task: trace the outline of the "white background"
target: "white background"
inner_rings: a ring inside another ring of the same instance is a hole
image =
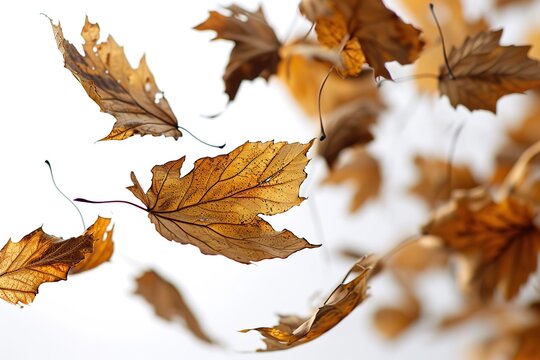
[[[159,236],[143,211],[127,205],[79,205],[88,226],[100,215],[114,218],[116,251],[112,261],[88,273],[70,277],[68,281],[42,285],[33,305],[21,308],[0,301],[0,359],[150,359],[329,359],[460,359],[482,334],[475,331],[479,326],[442,335],[432,330],[437,316],[457,309],[460,297],[446,273],[427,275],[419,285],[429,318],[394,343],[386,342],[371,326],[371,315],[377,306],[394,301],[399,294],[389,279],[383,277],[372,282],[369,300],[327,334],[308,344],[282,352],[255,355],[250,352],[260,346],[257,333],[239,334],[238,329],[276,324],[276,313],[306,315],[333,289],[351,264],[337,255],[337,250],[345,246],[380,252],[407,236],[416,233],[427,213],[423,203],[406,193],[406,187],[414,181],[410,153],[446,156],[452,132],[463,121],[467,121],[455,157],[472,165],[476,174],[485,177],[490,165],[490,153],[502,138],[500,130],[520,115],[514,110],[528,105],[525,97],[511,96],[499,102],[499,116],[451,109],[446,99],[426,99],[420,104],[412,83],[386,84],[382,87],[386,99],[394,107],[378,126],[373,151],[383,163],[386,180],[383,196],[353,215],[346,212],[352,187],[318,187],[327,169],[320,159],[314,159],[307,168],[310,174],[300,193],[311,198],[302,205],[269,220],[277,228],[287,228],[314,243],[324,243],[322,248],[302,251],[285,260],[274,260],[246,266],[220,256],[203,256],[196,247],[170,242]],[[2,2],[0,26],[2,35],[0,97],[2,104],[0,142],[1,193],[0,242],[16,241],[43,224],[45,232],[66,238],[79,235],[83,230],[77,212],[54,190],[44,159],[52,163],[57,182],[68,196],[102,200],[120,199],[137,201],[125,187],[130,185],[129,173],[133,170],[145,188],[150,184],[151,167],[186,155],[185,174],[196,159],[230,151],[247,140],[308,141],[319,133],[316,124],[301,113],[277,79],[243,84],[236,99],[218,119],[208,120],[199,115],[220,112],[226,103],[221,77],[232,44],[224,41],[209,43],[213,32],[198,32],[190,29],[205,19],[208,11],[228,3],[215,1],[48,1]],[[210,143],[228,143],[224,151],[204,146],[187,135],[177,140],[161,137],[134,137],[124,141],[95,142],[109,133],[115,119],[99,110],[69,71],[65,69],[49,23],[41,12],[61,22],[65,37],[81,50],[80,32],[86,15],[101,26],[103,39],[110,32],[125,49],[128,58],[135,66],[140,56],[146,52],[148,64],[182,125]],[[199,342],[178,324],[167,323],[155,317],[151,308],[140,298],[132,295],[135,276],[152,266],[181,289],[208,333],[224,345],[213,348]],[[271,23],[283,40],[294,20],[297,34],[308,26],[297,14],[295,1],[265,1],[264,8]],[[522,41],[527,17],[517,25],[514,21],[503,37],[507,41]],[[492,16],[495,25],[507,24],[521,12]],[[258,2],[246,0],[237,2],[254,11]],[[484,2],[474,1],[473,14],[487,7]],[[405,74],[408,70],[391,65],[391,73]]]

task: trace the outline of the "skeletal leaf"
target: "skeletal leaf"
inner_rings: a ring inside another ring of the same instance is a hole
[[[540,233],[535,224],[534,219],[536,214],[530,205],[513,197],[508,197],[499,202],[494,201],[483,189],[455,192],[452,201],[436,213],[424,228],[424,233],[440,237],[448,248],[461,255],[464,260],[462,268],[463,279],[467,290],[485,300],[490,300],[498,291],[506,299],[512,299],[518,294],[520,289],[537,269],[538,255],[540,251]]]
[[[114,244],[112,239],[113,229],[107,230],[112,219],[99,217],[98,218],[95,223],[87,229],[84,235],[91,236],[93,239],[93,248],[92,252],[86,254],[84,259],[72,268],[69,273],[73,274],[80,273],[94,268],[111,259],[114,249]]]
[[[343,76],[355,76],[359,74],[365,61],[374,69],[375,76],[391,77],[385,66],[385,62],[397,61],[401,64],[410,64],[418,57],[423,46],[423,42],[420,38],[420,31],[411,25],[405,23],[392,11],[385,7],[381,0],[327,0],[332,13],[328,16],[323,12],[315,13],[315,29],[319,42],[328,47],[342,50],[342,60],[345,67],[338,69]]]
[[[340,284],[331,294],[321,307],[310,318],[303,318],[295,316],[280,316],[279,324],[274,327],[263,327],[241,330],[241,332],[246,332],[254,330],[259,332],[265,339],[266,349],[260,349],[256,351],[268,351],[283,350],[303,344],[315,339],[327,332],[349,315],[355,308],[367,298],[367,281],[370,275],[371,269],[371,263],[370,258],[365,258],[357,263],[350,271],[357,271],[361,270],[359,274],[349,282]]]
[[[134,135],[170,136],[178,139],[182,134],[178,128],[177,120],[162,92],[159,90],[143,56],[137,68],[133,69],[125,56],[123,49],[110,35],[106,42],[98,43],[100,35],[100,29],[98,24],[92,24],[87,17],[81,33],[85,41],[83,45],[84,57],[80,54],[76,48],[64,38],[60,25],[51,24],[58,47],[64,58],[66,68],[71,71],[84,88],[90,98],[99,105],[101,110],[114,116],[116,121],[110,134],[101,140],[123,140]]]
[[[467,38],[459,48],[453,48],[448,57],[451,73],[445,65],[441,65],[439,77],[439,90],[442,95],[447,95],[451,103],[455,108],[460,104],[471,110],[483,109],[495,113],[497,100],[505,95],[513,93],[520,93],[540,86],[540,63],[526,56],[531,46],[501,46],[499,42],[502,35],[502,30],[482,32]]]
[[[195,27],[196,31],[213,30],[217,34],[215,39],[222,39],[234,41],[235,45],[231,52],[229,62],[222,77],[225,83],[225,90],[230,102],[234,100],[243,80],[252,80],[259,77],[268,80],[270,76],[276,73],[279,60],[279,49],[281,45],[272,28],[268,23],[261,7],[255,12],[251,12],[236,5],[231,5],[226,8],[231,14],[227,16],[215,11],[210,11],[208,19]]]
[[[145,193],[134,174],[130,175],[134,185],[128,188],[146,206],[151,222],[155,224],[157,231],[167,239],[196,246],[205,254],[211,255],[220,254],[242,263],[248,263],[276,257],[284,258],[301,249],[317,247],[296,236],[288,230],[277,231],[258,215],[271,215],[284,212],[303,201],[298,195],[299,188],[306,176],[304,169],[308,161],[306,154],[312,144],[289,143],[281,142],[276,143],[272,142],[248,142],[225,155],[197,160],[192,171],[183,177],[179,174],[184,158],[153,167],[152,187]]]
[[[212,344],[213,342],[202,329],[197,319],[185,301],[178,289],[171,283],[165,279],[156,272],[152,270],[148,270],[141,275],[136,279],[137,287],[135,294],[140,295],[153,307],[157,316],[169,322],[178,321],[183,322],[188,329],[199,339],[207,343]]]
[[[41,227],[22,238],[19,242],[15,243],[9,240],[0,251],[0,298],[13,304],[28,304],[33,302],[41,283],[65,280],[70,269],[84,259],[85,255],[91,252],[94,240],[91,235],[84,235],[66,240],[46,234]]]

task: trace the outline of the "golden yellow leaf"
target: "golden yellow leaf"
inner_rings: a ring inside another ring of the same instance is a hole
[[[460,104],[471,110],[483,109],[495,113],[497,100],[505,95],[512,93],[520,93],[540,86],[540,63],[526,56],[531,46],[501,46],[499,42],[502,35],[502,29],[497,31],[481,32],[472,37],[468,37],[459,48],[453,48],[447,57],[451,71],[443,64],[440,69],[439,80],[439,90],[441,95],[447,95],[451,103],[455,108]]]
[[[315,339],[327,332],[349,315],[355,308],[367,298],[367,281],[371,272],[372,261],[368,257],[354,265],[350,272],[362,270],[356,277],[349,282],[340,284],[331,294],[321,307],[310,318],[303,318],[295,316],[280,316],[280,320],[278,325],[274,327],[263,327],[241,330],[241,332],[246,332],[254,330],[259,332],[265,339],[266,349],[260,349],[256,351],[268,351],[283,350],[303,344]]]
[[[450,169],[448,163],[444,160],[433,158],[428,158],[420,156],[416,156],[414,160],[419,176],[416,182],[409,190],[423,199],[430,207],[434,207],[448,199],[452,190],[459,189],[468,189],[476,187],[478,184],[474,178],[468,166],[452,164]]]
[[[75,274],[90,270],[100,265],[105,262],[110,260],[114,250],[114,244],[112,240],[113,229],[107,230],[112,219],[99,217],[98,218],[95,223],[86,230],[84,234],[93,238],[93,249],[91,253],[87,253],[84,259],[72,268],[71,267],[70,274]]]
[[[125,56],[124,51],[110,35],[106,42],[98,43],[100,35],[100,29],[97,23],[93,24],[86,18],[84,26],[81,33],[85,41],[83,45],[84,57],[80,54],[76,48],[64,38],[60,25],[51,24],[58,47],[64,58],[66,68],[71,71],[83,87],[91,99],[99,105],[101,110],[114,116],[116,121],[110,134],[101,140],[122,140],[134,135],[172,136],[176,139],[183,135],[178,128],[177,120],[163,94],[158,88],[143,55],[137,68],[133,69]]]
[[[202,329],[197,319],[189,307],[176,287],[153,270],[148,270],[141,275],[136,279],[137,287],[135,294],[140,295],[153,307],[156,315],[161,318],[169,322],[178,321],[183,322],[188,329],[199,339],[207,343],[212,344],[213,342]]]
[[[343,165],[339,165],[333,168],[325,180],[325,184],[340,184],[344,182],[353,182],[356,189],[350,204],[350,211],[353,212],[361,208],[365,202],[378,196],[381,188],[382,177],[380,167],[376,159],[371,156],[362,146],[351,151],[351,156]]]
[[[131,175],[134,185],[128,188],[147,208],[150,220],[155,224],[158,232],[168,239],[182,243],[195,245],[205,254],[211,255],[220,254],[239,262],[248,263],[276,257],[284,258],[301,249],[317,247],[296,236],[288,230],[276,231],[258,215],[271,215],[284,212],[303,201],[298,195],[299,188],[306,176],[304,169],[308,161],[306,154],[312,144],[289,143],[269,141],[264,143],[258,142],[248,142],[225,155],[197,160],[192,171],[181,178],[179,174],[184,158],[154,167],[152,185],[145,194],[134,174]]]
[[[329,6],[332,11],[331,15],[326,15],[318,12],[315,22],[315,28],[319,42],[325,46],[342,50],[343,68],[338,69],[343,76],[355,76],[359,74],[363,65],[366,61],[375,71],[375,76],[391,77],[385,66],[385,62],[397,61],[401,64],[410,64],[418,57],[423,46],[423,42],[420,38],[420,31],[411,25],[405,23],[392,11],[385,7],[381,0],[328,0]]]
[[[463,267],[467,289],[485,300],[492,298],[498,290],[505,299],[512,299],[518,294],[520,289],[537,269],[538,254],[540,250],[540,233],[534,222],[536,214],[530,205],[513,197],[508,197],[499,202],[494,201],[482,188],[467,191],[456,191],[451,202],[437,212],[423,229],[424,233],[440,237],[447,247],[464,257]]]
[[[234,41],[235,45],[231,52],[229,62],[222,77],[225,83],[225,90],[230,102],[234,99],[243,80],[252,80],[258,77],[268,80],[270,76],[276,73],[279,60],[279,49],[281,45],[272,28],[268,23],[261,7],[255,12],[248,11],[237,5],[231,5],[226,8],[231,14],[227,16],[215,11],[211,11],[207,20],[195,27],[197,31],[212,30],[216,32],[216,39],[222,39]]]
[[[9,240],[0,251],[0,298],[13,304],[28,304],[33,301],[41,284],[45,282],[54,282],[66,279],[70,269],[85,258],[85,254],[92,252],[93,238],[87,234],[64,241],[60,238],[47,234],[40,228],[23,237],[19,242],[15,243]]]

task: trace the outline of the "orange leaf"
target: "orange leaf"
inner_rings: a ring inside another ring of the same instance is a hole
[[[85,254],[92,252],[93,238],[86,234],[79,237],[69,239],[64,241],[60,238],[47,234],[40,228],[21,238],[19,242],[15,243],[9,240],[0,251],[0,298],[13,304],[21,303],[28,304],[33,301],[41,284],[45,282],[54,282],[66,279],[70,269],[85,258]]]
[[[276,73],[279,60],[279,49],[281,45],[270,25],[268,24],[261,7],[255,12],[250,12],[237,5],[231,5],[226,8],[232,15],[227,16],[215,11],[211,11],[207,20],[195,27],[197,31],[212,30],[217,33],[216,38],[234,41],[235,45],[231,52],[229,62],[224,72],[225,91],[229,98],[229,101],[233,101],[243,80],[252,80],[258,77],[268,80],[270,76]]]
[[[339,70],[343,76],[355,76],[359,74],[363,65],[366,61],[375,71],[375,76],[391,77],[385,66],[385,62],[397,61],[401,64],[410,64],[418,57],[423,46],[423,42],[419,37],[420,31],[411,25],[405,23],[392,11],[386,8],[381,0],[327,0],[332,11],[331,15],[319,13],[315,20],[315,28],[320,44],[332,48],[342,49],[342,60],[344,64],[344,68]]]
[[[114,244],[112,240],[113,230],[106,230],[109,226],[111,219],[99,217],[98,218],[95,223],[85,231],[84,235],[91,236],[93,240],[93,251],[86,254],[84,259],[76,265],[70,270],[70,274],[75,274],[90,270],[100,265],[105,262],[110,260],[114,250]]]
[[[439,78],[439,90],[442,95],[447,95],[453,107],[457,107],[460,103],[470,110],[483,109],[495,113],[497,100],[505,95],[512,93],[519,93],[540,86],[540,63],[526,56],[531,46],[500,46],[499,42],[502,35],[502,30],[497,31],[481,32],[465,40],[461,47],[452,49],[448,57],[451,74],[445,65],[441,66]]]
[[[134,135],[172,136],[176,139],[183,135],[178,128],[177,120],[163,94],[158,88],[143,55],[137,68],[133,69],[126,58],[123,50],[110,35],[106,42],[97,43],[100,36],[100,29],[97,23],[93,24],[86,18],[82,33],[85,42],[83,46],[85,56],[81,55],[74,46],[64,38],[60,25],[55,25],[51,23],[58,47],[64,58],[66,68],[72,72],[90,97],[99,105],[101,110],[114,116],[116,121],[110,134],[101,140],[122,140]]]
[[[310,318],[302,318],[295,316],[280,316],[280,320],[278,325],[274,327],[263,327],[241,330],[241,332],[246,332],[254,330],[258,332],[265,337],[264,341],[267,347],[266,349],[260,349],[256,351],[273,351],[286,349],[306,343],[317,338],[327,332],[349,315],[355,308],[367,298],[367,281],[371,272],[372,261],[367,257],[355,264],[351,271],[363,270],[354,279],[347,283],[343,283],[338,286],[320,308]]]
[[[464,256],[465,260],[463,268],[467,287],[484,300],[491,298],[499,289],[506,300],[517,296],[521,287],[537,269],[537,261],[540,250],[540,232],[534,223],[535,213],[528,204],[509,196],[500,202],[494,202],[486,192],[480,189],[475,189],[468,191],[456,191],[452,201],[438,212],[424,228],[424,233],[440,237],[447,247]]]
[[[179,174],[184,158],[154,167],[152,185],[145,194],[133,172],[131,176],[134,185],[128,188],[134,195],[146,205],[150,220],[155,224],[158,232],[168,239],[182,243],[195,245],[205,254],[211,255],[220,254],[242,263],[248,263],[276,257],[284,258],[301,249],[317,247],[296,236],[288,230],[276,231],[257,214],[270,215],[281,213],[302,202],[303,198],[298,197],[298,190],[306,175],[304,168],[308,161],[306,154],[313,142],[306,144],[277,142],[247,142],[226,155],[200,159],[195,162],[193,171],[180,178]]]
[[[213,342],[204,332],[195,316],[188,306],[177,288],[171,283],[166,280],[153,270],[148,270],[136,279],[137,287],[135,294],[141,295],[154,309],[156,315],[165,320],[171,322],[179,320],[183,320],[187,328],[199,339],[207,343],[212,344]]]

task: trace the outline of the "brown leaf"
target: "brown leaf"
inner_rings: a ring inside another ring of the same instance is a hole
[[[298,195],[299,187],[307,175],[303,170],[308,161],[306,154],[312,144],[289,143],[269,141],[264,143],[258,142],[247,142],[226,155],[196,160],[193,171],[182,177],[178,177],[184,158],[154,167],[152,185],[145,194],[133,172],[131,176],[134,185],[128,188],[147,208],[150,220],[155,224],[158,232],[168,239],[197,246],[202,253],[210,255],[220,254],[242,263],[248,263],[276,257],[284,258],[301,249],[318,247],[296,236],[288,230],[276,231],[258,215],[271,215],[284,212],[303,201]]]
[[[370,128],[377,120],[379,109],[370,103],[362,102],[352,102],[337,109],[328,117],[327,122],[326,133],[327,137],[325,141],[321,142],[318,148],[318,152],[326,161],[329,167],[333,167],[342,151],[353,146],[364,145],[372,141],[374,138]]]
[[[75,274],[90,270],[100,265],[105,262],[110,260],[114,250],[114,244],[112,240],[113,229],[107,230],[112,219],[99,217],[98,218],[95,223],[86,230],[84,234],[86,236],[91,236],[93,240],[93,248],[92,252],[86,254],[84,259],[72,268],[71,267],[70,274]]]
[[[512,5],[518,5],[529,4],[533,1],[529,0],[496,0],[495,3],[495,5],[499,8],[500,8]]]
[[[152,270],[148,270],[136,279],[137,287],[135,294],[141,295],[154,309],[156,315],[165,320],[171,322],[181,320],[190,331],[194,335],[199,339],[207,343],[212,344],[213,340],[207,336],[201,327],[197,319],[183,298],[180,292],[173,284],[166,280],[156,272]]]
[[[421,309],[419,300],[412,291],[406,291],[404,299],[396,306],[387,306],[379,308],[375,313],[373,319],[376,328],[382,335],[388,339],[395,339],[401,335],[420,318]]]
[[[481,32],[465,40],[461,47],[452,49],[448,57],[449,65],[453,73],[451,75],[445,65],[441,66],[439,77],[439,90],[442,95],[447,95],[453,107],[457,107],[460,103],[470,110],[483,109],[495,113],[497,100],[505,95],[512,93],[521,93],[527,90],[540,86],[540,63],[526,56],[531,46],[500,46],[499,42],[502,35],[502,29],[497,31]]]
[[[397,61],[401,64],[410,64],[417,58],[423,46],[423,42],[420,38],[420,31],[411,25],[405,23],[392,11],[386,8],[381,0],[328,0],[332,15],[319,14],[315,21],[315,29],[320,43],[328,47],[342,49],[343,69],[339,69],[343,76],[355,76],[359,74],[365,61],[375,70],[375,76],[391,77],[388,71],[385,67],[385,63],[391,61]]]
[[[408,278],[430,269],[443,267],[447,265],[448,261],[448,253],[446,249],[439,245],[441,241],[432,241],[436,238],[425,236],[413,241],[402,243],[387,260],[384,265],[397,273],[403,274]]]
[[[47,234],[40,228],[23,237],[19,242],[15,243],[9,240],[0,251],[0,298],[13,304],[29,304],[33,301],[41,284],[45,282],[54,282],[66,279],[69,271],[72,267],[84,259],[85,255],[92,251],[93,238],[86,234],[78,237],[69,239],[64,241],[60,238]]]
[[[414,160],[419,177],[415,184],[409,190],[423,199],[430,207],[434,207],[438,205],[449,198],[451,191],[457,189],[470,189],[476,187],[478,184],[474,178],[468,166],[452,164],[449,170],[449,164],[444,160],[433,158],[427,158],[420,156],[416,156]]]
[[[106,42],[97,43],[100,36],[100,29],[98,24],[90,23],[87,17],[81,34],[85,41],[83,45],[84,57],[80,54],[76,48],[64,38],[60,25],[51,24],[58,47],[64,58],[66,68],[72,72],[90,97],[99,105],[101,110],[114,116],[116,121],[110,134],[101,140],[122,140],[134,135],[172,136],[176,139],[183,135],[178,128],[177,120],[163,94],[158,88],[143,55],[137,68],[133,69],[125,56],[123,48],[118,45],[110,35]]]
[[[367,265],[372,263],[369,258],[365,258],[355,265],[349,273],[354,270],[357,271],[362,264],[366,264],[366,266],[354,279],[347,283],[343,283],[338,286],[320,308],[310,318],[302,318],[295,316],[280,316],[280,320],[278,325],[274,327],[263,327],[241,330],[241,332],[246,332],[254,330],[258,332],[265,337],[264,341],[267,347],[256,351],[268,351],[283,350],[303,344],[315,339],[327,332],[349,315],[355,308],[367,298],[367,283],[371,270]]]
[[[319,17],[324,16],[329,16],[333,13],[328,0],[301,0],[299,7],[301,13],[309,20],[313,22]]]
[[[223,79],[225,83],[225,91],[229,98],[229,101],[233,101],[243,80],[252,80],[258,77],[268,80],[270,76],[276,73],[279,60],[279,49],[281,45],[272,28],[268,23],[261,7],[255,12],[248,11],[237,5],[231,5],[226,8],[230,13],[229,17],[215,11],[210,11],[208,19],[194,28],[198,31],[211,30],[216,32],[216,39],[222,39],[234,41],[235,45],[231,52],[229,62],[226,67]]]
[[[308,59],[302,55],[294,54],[280,62],[278,70],[279,79],[283,81],[298,104],[309,116],[316,117],[318,113],[318,91],[331,66],[324,62],[314,59]],[[321,114],[325,117],[342,106],[354,101],[369,103],[381,108],[384,106],[377,87],[373,79],[372,70],[364,70],[355,78],[342,78],[333,71],[325,83],[323,93],[320,99]]]
[[[436,74],[444,61],[440,36],[432,15],[429,9],[429,3],[433,4],[443,31],[445,44],[448,49],[461,45],[467,36],[476,34],[481,31],[487,30],[488,26],[484,19],[472,20],[465,17],[461,0],[401,0],[400,2],[405,8],[412,21],[420,27],[423,31],[422,35],[425,42],[425,46],[420,57],[414,62],[415,74],[419,77],[415,80],[420,90],[428,92],[437,92],[437,83],[433,78],[429,78],[428,74]]]
[[[448,248],[464,256],[465,281],[470,290],[485,300],[491,298],[498,289],[505,299],[511,299],[517,295],[521,287],[537,269],[538,252],[540,251],[540,233],[534,222],[535,213],[529,205],[513,197],[509,197],[499,202],[494,202],[483,189],[474,189],[469,191],[457,191],[449,204],[438,211],[424,228],[423,233],[440,237]]]
[[[367,200],[377,197],[380,191],[382,179],[380,167],[376,159],[371,156],[363,147],[352,150],[350,159],[344,165],[340,165],[332,170],[325,180],[325,184],[339,184],[351,181],[355,184],[356,190],[350,204],[350,211],[353,212],[361,208]]]

